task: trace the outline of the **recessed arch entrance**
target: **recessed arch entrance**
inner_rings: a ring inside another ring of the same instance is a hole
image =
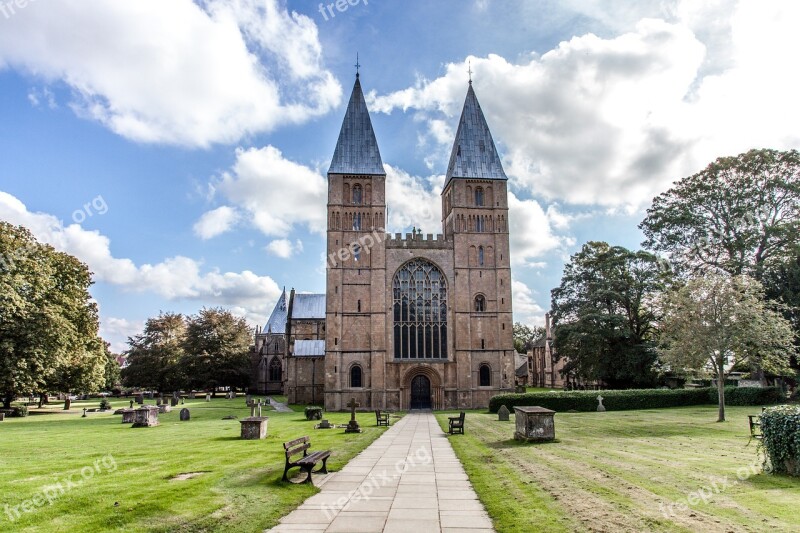
[[[442,409],[442,381],[438,372],[431,367],[427,366],[416,366],[406,371],[403,377],[401,390],[402,396],[402,406],[406,409]]]

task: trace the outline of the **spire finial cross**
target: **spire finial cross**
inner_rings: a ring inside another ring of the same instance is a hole
[[[360,67],[358,51],[357,53],[357,61],[355,65],[354,65],[357,71],[356,74],[357,78],[360,76],[359,71]]]
[[[472,75],[473,71],[471,69],[471,59],[468,63],[469,67],[468,71],[469,77],[469,83],[471,86],[472,82]]]

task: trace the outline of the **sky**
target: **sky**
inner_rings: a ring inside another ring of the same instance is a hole
[[[96,275],[92,293],[100,308],[101,334],[119,353],[149,318],[164,310],[192,314],[204,307],[223,306],[255,325],[263,325],[283,288],[324,293],[326,175],[355,75],[356,57],[386,171],[390,232],[441,233],[441,189],[471,69],[473,84],[508,173],[514,320],[540,325],[568,258],[590,239],[638,249],[643,238],[637,227],[654,197],[716,159],[756,148],[800,148],[800,76],[795,55],[800,48],[800,1],[544,0],[343,0],[323,3],[297,0],[0,0],[0,219],[30,228],[38,239],[82,259]]]

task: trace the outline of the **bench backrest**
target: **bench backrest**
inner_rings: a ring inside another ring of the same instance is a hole
[[[460,412],[459,418],[462,425],[465,419],[465,412]]]
[[[311,447],[309,436],[305,436],[283,444],[285,450],[286,458],[289,459],[293,456],[304,452]]]

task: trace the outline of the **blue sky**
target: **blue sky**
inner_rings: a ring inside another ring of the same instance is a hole
[[[311,292],[324,291],[325,176],[354,78],[355,53],[359,53],[362,81],[388,176],[389,231],[441,232],[439,193],[471,66],[475,87],[510,178],[515,319],[540,324],[566,259],[588,240],[600,240],[635,248],[642,239],[637,226],[653,197],[718,157],[761,147],[786,149],[800,146],[799,78],[793,56],[800,47],[800,4],[789,1],[427,1],[351,0],[350,4],[268,0],[206,1],[31,0],[21,8],[0,3],[0,219],[28,226],[41,239],[84,260],[96,274],[93,294],[101,306],[102,334],[119,351],[149,316],[168,310],[193,313],[203,306],[225,306],[256,324],[263,323],[284,285]]]

